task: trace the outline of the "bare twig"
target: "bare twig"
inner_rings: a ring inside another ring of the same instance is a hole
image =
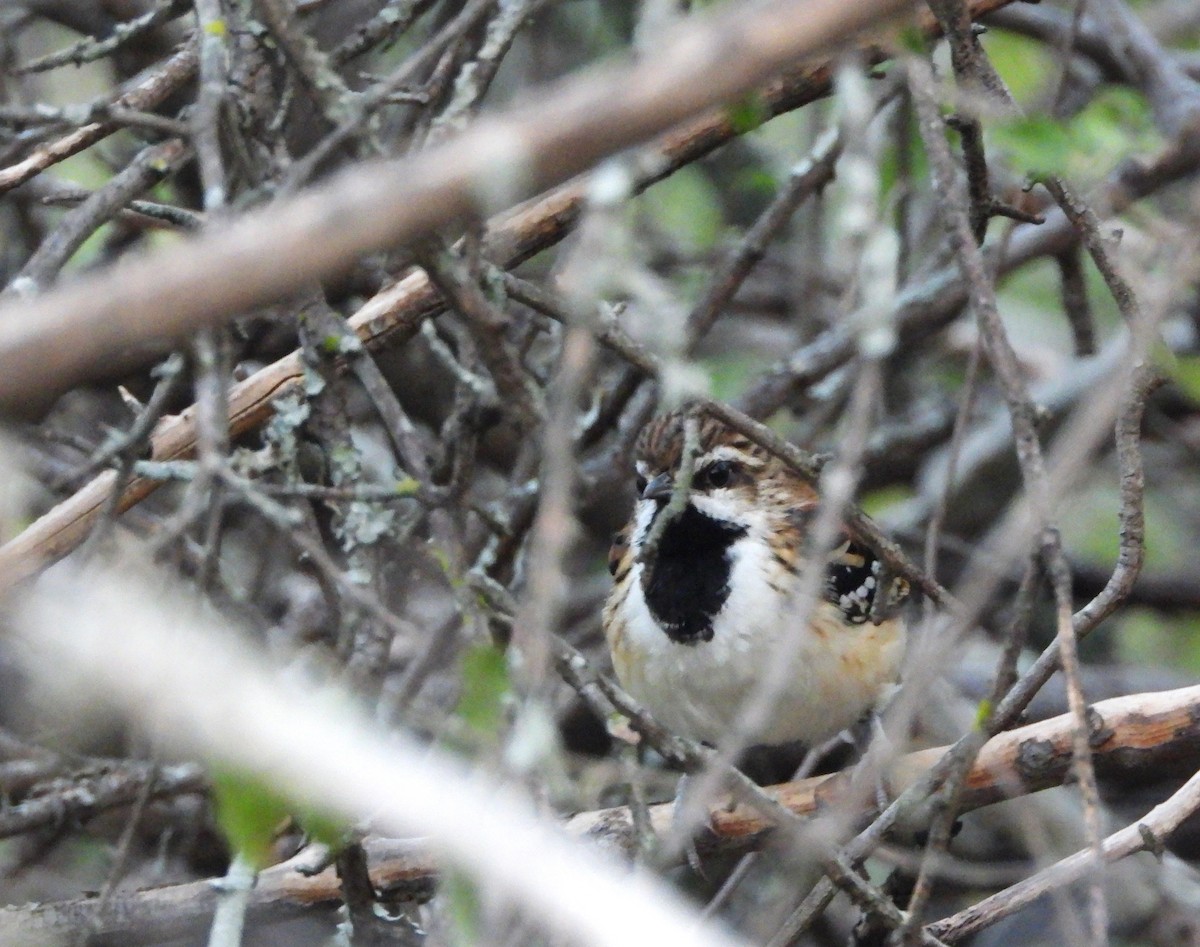
[[[52,142],[38,147],[27,158],[0,170],[0,193],[10,190],[57,163],[91,146],[121,127],[117,122],[100,120],[91,122]],[[112,104],[123,108],[144,111],[152,109],[177,90],[194,76],[198,63],[198,53],[195,44],[187,44],[165,62],[146,73],[138,83],[117,98]]]

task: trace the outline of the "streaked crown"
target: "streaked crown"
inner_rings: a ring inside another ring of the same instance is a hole
[[[635,446],[638,492],[644,499],[659,499],[668,494],[681,464],[685,439],[685,422],[689,416],[696,417],[698,440],[692,486],[693,492],[701,495],[721,491],[730,498],[740,495],[749,502],[803,505],[815,499],[815,493],[798,475],[762,447],[714,417],[697,411],[689,404],[650,421],[642,431]]]

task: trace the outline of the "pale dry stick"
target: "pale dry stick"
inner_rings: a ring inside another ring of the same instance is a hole
[[[270,35],[330,124],[336,125],[351,115],[356,94],[350,90],[339,73],[332,68],[330,60],[298,21],[291,0],[252,0],[253,10],[265,25]]]
[[[429,246],[421,248],[416,254],[418,262],[434,285],[452,308],[462,316],[477,344],[482,361],[486,366],[503,404],[525,431],[530,429],[542,419],[546,412],[541,393],[521,362],[519,355],[504,334],[509,322],[509,316],[489,300],[477,277],[457,250],[438,240],[431,240]]]
[[[1079,248],[1074,247],[1057,256],[1055,261],[1059,274],[1061,300],[1064,313],[1071,330],[1075,357],[1085,357],[1095,355],[1097,351],[1095,321],[1087,294],[1086,273]]]
[[[113,486],[93,520],[95,524],[81,550],[81,555],[86,559],[90,553],[89,547],[98,548],[105,540],[108,530],[115,521],[120,498],[134,473],[138,455],[148,445],[154,427],[162,417],[170,400],[180,386],[184,363],[181,353],[175,353],[165,360],[150,373],[159,379],[148,401],[128,429],[116,440],[102,445],[90,456],[82,469],[72,474],[72,480],[81,480],[92,476],[115,460],[115,469],[107,472],[113,479]]]
[[[970,416],[974,407],[982,348],[977,344],[972,348],[960,394],[960,401],[955,413],[944,476],[944,482],[928,524],[924,549],[923,567],[927,575],[935,578],[938,572],[939,542],[949,503],[950,493],[957,475],[957,470]],[[926,598],[923,618],[926,623],[931,621],[935,604],[934,599]]]
[[[277,191],[285,196],[297,190],[317,172],[343,144],[361,134],[365,123],[378,108],[394,100],[406,84],[420,76],[427,70],[432,71],[446,50],[472,28],[477,21],[493,7],[492,0],[466,0],[452,19],[447,22],[432,36],[423,42],[417,51],[388,76],[372,84],[356,98],[345,99],[348,114],[303,157],[290,166]],[[419,92],[417,100],[424,105],[428,100],[424,92]],[[331,58],[337,61],[336,50]]]
[[[857,480],[858,460],[865,446],[871,417],[882,387],[882,368],[877,359],[864,359],[854,389],[838,458],[824,469],[817,484],[821,503],[805,537],[805,565],[795,597],[797,604],[797,627],[803,627],[818,602],[825,576],[825,567],[829,549],[833,546]],[[794,661],[802,639],[797,635],[791,637],[772,657],[773,663],[762,668],[755,688],[743,701],[734,722],[700,780],[689,791],[689,797],[705,803],[715,795],[726,773],[741,752],[752,743],[754,732],[768,720],[777,702],[793,678]],[[666,848],[671,854],[687,842],[704,810],[698,805],[675,824]]]
[[[638,553],[638,561],[643,563],[642,582],[648,582],[647,577],[652,574],[662,540],[668,526],[682,515],[686,509],[695,473],[695,462],[700,452],[700,442],[698,413],[691,409],[683,419],[681,454],[678,468],[674,473],[671,493],[667,502],[656,515],[645,535]]]
[[[321,540],[300,530],[297,511],[271,498],[252,481],[242,478],[224,465],[217,472],[217,476],[283,536],[296,551],[304,555],[317,571],[321,575],[337,588],[340,595],[372,618],[393,637],[408,634],[409,626],[382,603],[374,594],[348,575],[329,552]]]
[[[433,122],[429,142],[434,143],[464,128],[470,116],[476,113],[483,98],[489,88],[502,61],[512,44],[517,34],[548,0],[513,0],[501,6],[488,22],[484,39],[476,55],[464,65],[455,79],[453,96]]]
[[[901,548],[867,515],[856,506],[850,505],[844,511],[847,526],[853,534],[883,559],[889,568],[909,581],[946,610],[957,611],[959,606],[952,594],[908,558]],[[822,465],[817,457],[789,443],[768,427],[742,412],[720,402],[705,401],[704,410],[779,458],[810,483],[816,485],[819,481]]]
[[[149,189],[178,168],[189,156],[190,150],[183,140],[175,138],[143,148],[129,164],[99,188],[93,191],[77,206],[68,211],[57,225],[42,241],[13,280],[12,285],[23,293],[38,292],[53,283],[62,269],[86,240],[137,196]]]
[[[78,66],[106,56],[159,25],[184,14],[190,5],[189,0],[157,0],[149,10],[131,19],[114,24],[103,40],[89,36],[61,49],[22,64],[12,70],[13,75],[21,75],[49,70],[68,65]]]
[[[62,784],[0,810],[0,840],[60,825],[66,820],[82,824],[97,815],[122,807],[133,805],[144,792],[153,800],[208,792],[208,781],[200,766],[190,763],[160,765],[138,761],[110,762],[103,771],[62,778]]]
[[[217,471],[226,463],[230,440],[227,366],[223,342],[224,334],[217,326],[201,326],[191,342],[196,365],[195,396],[197,431],[197,476],[189,483],[182,506],[185,513],[174,520],[180,532],[190,525],[190,512],[198,512],[203,504],[208,509],[208,522],[201,586],[208,586],[216,569],[223,504],[222,488],[217,482]],[[196,108],[191,124],[197,153],[206,219],[210,225],[221,223],[225,215],[229,191],[220,133],[222,106],[227,91],[229,66],[226,42],[228,28],[220,0],[196,0],[195,15],[200,46],[199,79]]]
[[[190,122],[203,191],[203,207],[210,214],[223,214],[228,197],[225,167],[221,148],[220,125],[222,105],[227,91],[229,64],[227,42],[229,31],[220,0],[195,0],[196,27],[200,46],[198,84],[195,109]]]
[[[255,885],[257,873],[252,865],[244,856],[237,854],[232,859],[224,876],[212,882],[217,893],[217,901],[208,940],[208,947],[240,947],[242,938],[250,895]]]
[[[135,840],[153,793],[154,786],[158,776],[158,768],[156,762],[151,760],[151,773],[131,807],[124,826],[116,843],[112,860],[98,898],[97,913],[103,915],[115,891],[129,870]]]
[[[552,647],[548,641],[562,614],[567,598],[567,578],[562,569],[579,530],[573,508],[573,497],[578,466],[573,452],[576,406],[590,376],[596,353],[596,342],[586,325],[568,325],[560,346],[559,363],[549,391],[548,417],[541,433],[542,451],[537,510],[528,542],[528,576],[512,638],[521,655],[521,672],[531,693],[538,701],[549,697],[547,691],[552,663]]]
[[[722,261],[705,294],[693,307],[687,318],[688,341],[683,354],[691,357],[724,308],[752,270],[765,255],[768,244],[807,199],[816,194],[833,179],[837,162],[842,150],[842,137],[839,130],[831,128],[820,136],[809,154],[795,164],[786,181],[769,205],[755,221],[740,244]]]
[[[357,56],[386,41],[393,41],[407,30],[423,12],[432,6],[435,0],[387,0],[380,10],[362,24],[330,53],[330,58],[335,65],[342,66]],[[304,4],[298,5],[298,11],[303,12]]]
[[[1110,764],[1141,772],[1184,754],[1195,755],[1200,735],[1200,686],[1178,690],[1121,697],[1094,704],[1105,739],[1095,749]],[[987,742],[968,776],[964,805],[973,809],[1010,799],[1014,784],[1029,793],[1060,785],[1070,772],[1071,717],[1067,714],[997,735]],[[209,880],[115,895],[113,909],[96,929],[103,935],[125,944],[150,944],[180,937],[207,926],[216,899]],[[341,890],[332,868],[312,877],[296,871],[299,859],[266,870],[251,897],[247,919],[254,924],[293,918],[303,911],[337,902]],[[367,840],[374,884],[382,891],[406,898],[427,898],[441,864],[424,845],[409,841],[375,837]],[[95,917],[95,899],[0,908],[0,940],[8,947],[32,947],[71,933]],[[755,843],[775,822],[753,806],[720,804],[713,809],[710,830],[696,840],[701,852],[739,850]],[[637,846],[632,814],[627,806],[582,813],[566,820],[566,833],[632,858]],[[769,788],[768,792],[793,814],[812,816],[844,793],[845,774],[831,774]],[[895,761],[890,774],[897,788],[917,785],[950,749],[943,746],[906,755]],[[648,813],[652,829],[665,833],[673,819],[673,805],[650,805]]]
[[[1091,874],[1095,853],[1090,847],[1079,851],[1029,878],[993,895],[950,917],[926,925],[925,930],[952,943],[956,943],[1026,906],[1037,899]],[[1175,793],[1136,822],[1102,839],[1100,858],[1109,863],[1139,852],[1160,853],[1164,840],[1186,819],[1200,810],[1200,772],[1197,772]]]
[[[1077,198],[1061,179],[1053,177],[1043,183],[1078,231],[1126,321],[1134,331],[1144,331],[1145,320],[1132,287],[1119,271],[1117,261],[1112,258],[1099,233],[1099,223],[1094,212]],[[1071,578],[1061,555],[1050,560],[1049,565],[1055,597],[1060,646],[1064,668],[1079,661],[1074,654],[1076,635],[1071,610]],[[1152,364],[1137,365],[1130,383],[1130,395],[1139,425],[1146,398],[1163,380]],[[1097,787],[1081,779],[1081,791],[1084,797],[1086,822],[1096,859],[1100,859],[1100,804]],[[1084,713],[1082,695],[1068,677],[1068,696],[1076,715]],[[1125,501],[1126,479],[1124,473],[1130,458],[1122,456],[1122,521],[1126,519]],[[1129,410],[1121,412],[1117,428],[1118,452],[1122,450],[1122,424]],[[1141,525],[1138,521],[1136,535],[1140,548],[1137,553],[1139,566],[1144,550]],[[1093,886],[1093,930],[1099,910],[1094,903],[1097,884]],[[1140,473],[1141,460],[1135,449],[1134,469]],[[1122,532],[1121,552],[1124,557],[1128,539]],[[1137,483],[1139,491],[1142,485],[1139,476]],[[1140,521],[1140,491],[1138,507]]]
[[[630,336],[615,318],[610,315],[601,315],[591,328],[599,342],[617,354],[643,375],[650,378],[659,378],[662,369],[659,357],[647,347]],[[496,274],[502,282],[507,296],[566,326],[579,319],[572,304],[556,292],[509,273],[501,271]]]
[[[1057,54],[1061,62],[1061,70],[1057,79],[1054,97],[1049,112],[1055,116],[1062,116],[1071,70],[1071,60],[1076,51],[1081,31],[1087,0],[1073,0],[1069,27],[1059,39]]]
[[[599,319],[589,317],[599,304],[592,288],[605,284],[612,263],[596,251],[605,244],[631,192],[603,187],[602,179],[593,175],[588,191],[588,207],[579,229],[579,238],[562,267],[558,281],[565,295],[554,314],[562,320],[563,331],[555,374],[545,402],[547,418],[543,427],[539,477],[538,504],[527,545],[528,577],[513,627],[513,639],[523,655],[522,668],[528,675],[527,685],[539,699],[547,698],[548,674],[556,657],[551,637],[565,605],[567,579],[562,567],[578,532],[573,500],[579,474],[576,452],[577,409],[595,365]],[[686,491],[691,481],[691,455],[685,447],[683,486],[675,489]],[[665,520],[671,517],[670,502],[659,518]],[[513,10],[520,15],[529,11],[520,3]],[[650,530],[661,536],[661,527]]]
[[[35,390],[70,387],[152,318],[158,335],[168,338],[286,294],[299,280],[319,280],[342,272],[363,254],[408,243],[468,214],[489,213],[585,170],[602,158],[636,144],[763,83],[778,71],[908,9],[908,0],[876,0],[850,5],[838,0],[778,0],[749,12],[740,8],[689,27],[652,59],[597,67],[538,96],[538,101],[481,121],[453,141],[400,161],[373,163],[346,171],[329,182],[214,229],[186,245],[166,248],[60,290],[16,311],[0,310],[0,404],[13,407]],[[89,340],[85,347],[62,343],[65,335]],[[53,344],[44,323],[56,325]]]
[[[738,406],[754,418],[768,417],[783,406],[793,394],[803,391],[849,360],[854,351],[849,331],[838,325],[794,353],[761,377],[738,398]],[[1184,132],[1169,140],[1166,147],[1147,158],[1122,163],[1111,172],[1093,202],[1111,213],[1121,212],[1133,202],[1195,172],[1200,162],[1200,141]],[[968,301],[968,287],[956,265],[936,271],[918,283],[908,286],[896,296],[897,322],[904,330],[926,333],[948,324]],[[1041,225],[1017,228],[999,260],[994,260],[998,277],[1009,273],[1041,256],[1056,256],[1078,243],[1078,235],[1061,211],[1050,211]]]
[[[260,776],[299,802],[353,821],[369,815],[379,824],[403,835],[427,835],[433,848],[489,891],[526,910],[542,929],[584,944],[624,947],[633,942],[689,943],[701,947],[730,947],[744,942],[701,922],[683,900],[645,874],[631,874],[569,839],[535,815],[528,801],[449,756],[396,733],[383,734],[358,712],[349,694],[298,692],[269,670],[266,655],[232,639],[225,630],[197,619],[187,620],[164,600],[161,587],[133,583],[114,572],[94,572],[85,580],[42,583],[20,608],[21,651],[41,687],[62,686],[121,709],[161,740]],[[213,700],[212,681],[222,681],[220,700]]]
[[[97,143],[122,126],[110,120],[89,123],[51,142],[38,146],[29,156],[14,164],[0,169],[0,194],[17,186],[57,163]],[[150,111],[194,77],[198,63],[198,52],[194,43],[188,43],[164,63],[147,72],[129,91],[123,93],[112,103],[118,107],[140,111]],[[57,306],[47,307],[47,314],[59,311]]]
[[[228,459],[230,441],[227,361],[222,326],[206,325],[197,330],[191,343],[195,362],[196,454],[196,476],[188,485],[180,512],[168,522],[164,538],[172,540],[191,526],[192,513],[206,505],[208,515],[199,587],[209,588],[218,569],[225,486],[218,478]],[[195,0],[195,14],[200,47],[199,76],[195,113],[191,123],[203,195],[203,207],[208,224],[218,224],[225,218],[229,189],[220,133],[223,103],[227,92],[229,71],[228,28],[220,0]],[[235,853],[218,888],[218,902],[209,934],[208,947],[240,947],[248,897],[257,876],[253,865],[240,853]]]
[[[974,758],[968,753],[941,789],[943,804],[934,814],[907,904],[905,921],[897,933],[897,939],[904,945],[914,945],[919,920],[933,889],[933,874],[936,858],[947,851],[957,816],[956,810],[962,789],[962,779]],[[927,574],[937,577],[939,542],[976,393],[982,350],[978,341],[972,348],[949,444],[944,481],[927,528],[923,566]],[[1001,667],[997,671],[995,690],[1011,686],[1004,668],[1015,668],[1019,645],[1024,639],[1024,631],[1017,619],[1010,631]],[[1034,566],[1031,562],[1022,583],[1023,596],[1018,595],[1018,602],[1031,602]],[[935,602],[926,598],[923,611],[923,625],[933,629],[935,620]]]
[[[944,197],[939,205],[960,265],[970,287],[972,309],[983,340],[984,349],[1002,387],[1012,422],[1017,455],[1056,595],[1060,652],[1070,705],[1076,721],[1075,759],[1088,836],[1097,855],[1096,871],[1089,884],[1089,913],[1092,943],[1101,947],[1108,943],[1108,912],[1100,872],[1099,848],[1102,836],[1099,792],[1088,740],[1087,708],[1082,694],[1075,631],[1071,619],[1070,572],[1051,513],[1049,477],[1035,422],[1034,410],[1027,386],[998,311],[993,284],[976,242],[969,215],[970,203],[956,172],[944,134],[944,123],[939,115],[936,84],[929,64],[915,57],[907,63],[909,83],[930,161],[935,185]]]
[[[194,230],[201,226],[203,219],[201,214],[184,208],[147,200],[132,200],[116,215],[116,219],[128,222],[131,226],[141,228],[166,226],[186,230]],[[51,206],[57,205],[74,206],[87,199],[93,191],[63,182],[54,182],[48,191],[39,194],[37,199],[43,204]]]
[[[1167,135],[1193,134],[1200,123],[1200,82],[1188,75],[1175,57],[1162,46],[1139,17],[1128,5],[1117,0],[1090,0],[1091,14],[1096,18],[1123,66],[1128,66],[1128,81],[1142,91],[1151,104],[1157,126]]]

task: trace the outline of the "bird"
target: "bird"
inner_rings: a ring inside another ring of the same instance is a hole
[[[907,634],[899,607],[909,592],[905,580],[890,579],[886,607],[873,608],[887,574],[875,552],[842,530],[838,543],[825,558],[821,592],[807,608],[802,591],[807,539],[820,498],[814,488],[782,460],[722,421],[687,404],[647,422],[634,447],[637,496],[631,521],[615,536],[608,560],[614,583],[603,610],[603,625],[617,679],[657,722],[679,735],[718,747],[733,730],[743,705],[776,662],[790,653],[787,683],[772,712],[749,737],[754,744],[818,746],[868,716],[896,686]],[[656,549],[648,540],[673,495],[684,452],[685,418],[696,418],[697,443],[686,505],[661,528]]]

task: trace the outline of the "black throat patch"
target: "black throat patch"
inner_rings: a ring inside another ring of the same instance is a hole
[[[682,644],[692,644],[713,639],[712,620],[728,598],[731,565],[729,551],[731,545],[746,532],[745,528],[721,522],[702,513],[691,504],[664,530],[653,567],[642,575],[643,594],[651,613],[672,640]]]

